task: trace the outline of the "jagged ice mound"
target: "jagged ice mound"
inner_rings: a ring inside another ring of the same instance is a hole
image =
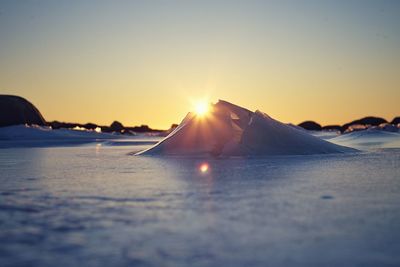
[[[210,111],[206,115],[201,116],[191,112],[186,116],[176,129],[165,138],[152,147],[137,154],[138,155],[195,156],[241,156],[264,155],[301,155],[354,152],[358,150],[347,147],[334,144],[311,135],[306,132],[280,122],[257,110],[253,112],[241,107],[220,99],[216,104],[211,105]]]

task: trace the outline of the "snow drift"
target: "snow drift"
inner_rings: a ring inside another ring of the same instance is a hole
[[[115,138],[115,136],[111,134],[104,133],[100,133],[93,131],[86,130],[82,130],[60,129],[54,130],[48,127],[39,126],[35,125],[31,126],[25,125],[13,125],[15,126],[2,127],[0,130],[0,141],[15,141],[46,140],[57,140],[80,139],[87,139],[91,140],[102,139],[108,139]]]
[[[165,138],[154,146],[142,152],[137,155],[160,155],[223,156],[273,155],[298,155],[353,152],[357,150],[331,143],[273,119],[264,113],[257,111],[253,112],[246,109],[222,100],[211,106],[210,112],[204,116],[200,116],[193,113],[188,113],[187,115],[176,129]]]
[[[331,139],[329,140],[333,143],[341,145],[350,146],[358,149],[365,150],[372,150],[384,148],[400,148],[400,133],[386,130],[383,128],[373,128],[369,129],[358,131],[349,132]]]

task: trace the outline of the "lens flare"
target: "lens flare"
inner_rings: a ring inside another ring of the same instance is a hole
[[[209,167],[208,163],[202,163],[199,168],[200,172],[203,173],[207,173],[209,169]]]

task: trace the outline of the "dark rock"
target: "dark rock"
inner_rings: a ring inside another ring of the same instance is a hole
[[[53,129],[60,129],[62,128],[71,129],[78,126],[79,127],[84,127],[80,124],[76,123],[71,123],[55,121],[54,121],[46,123]]]
[[[400,123],[400,117],[395,117],[391,122],[391,124],[396,125]]]
[[[38,125],[42,126],[46,125],[46,122],[41,114],[37,108],[31,103],[22,97],[10,95],[0,95],[0,127],[23,124],[34,125]]]
[[[89,130],[93,130],[97,128],[99,126],[93,123],[87,123],[82,126],[82,127]]]
[[[62,123],[58,121],[50,121],[52,122],[47,122],[48,125],[53,129],[60,129],[62,127]]]
[[[113,131],[109,126],[99,126],[101,130],[101,132],[109,133]]]
[[[110,130],[116,132],[120,132],[126,128],[122,125],[123,124],[117,121],[114,121],[110,126]]]
[[[297,125],[307,130],[311,130],[318,131],[322,130],[322,129],[321,125],[313,121],[307,121],[303,122]]]
[[[172,132],[174,130],[180,125],[177,124],[172,124],[169,130],[168,131]]]

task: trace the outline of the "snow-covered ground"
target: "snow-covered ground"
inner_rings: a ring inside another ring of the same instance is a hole
[[[136,152],[149,147],[156,139],[143,137],[123,138],[93,138],[83,144],[58,142],[46,146],[49,137],[33,139],[28,136],[0,140],[5,148],[0,150],[0,266],[248,266],[400,266],[400,134],[371,131],[349,133],[327,139],[338,144],[362,149],[357,153],[320,155],[209,159],[182,157],[165,157],[131,156]],[[42,139],[41,146],[24,148],[19,143],[34,144]],[[78,139],[63,137],[56,141]]]
[[[134,136],[96,132],[97,131],[82,130],[60,129],[54,130],[48,127],[17,125],[16,126],[2,127],[0,129],[0,148],[29,147],[48,147],[73,146],[82,145],[90,143],[97,143],[105,145],[121,145],[150,144],[154,144],[160,140],[160,137],[154,137],[143,135]]]
[[[368,130],[357,131],[343,134],[328,140],[334,143],[346,146],[350,146],[357,149],[369,151],[384,148],[396,148],[400,147],[400,132],[392,132],[375,129],[366,129]]]

